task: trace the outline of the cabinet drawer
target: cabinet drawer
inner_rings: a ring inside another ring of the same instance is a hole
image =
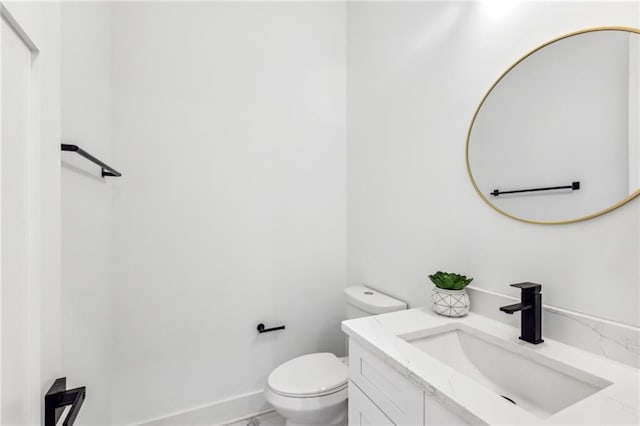
[[[395,426],[393,422],[352,382],[349,382],[348,393],[349,402],[348,409],[348,422],[349,426]]]
[[[363,393],[367,395],[376,406],[380,408],[395,425],[409,425],[413,426],[424,425],[424,392],[392,368],[351,339],[349,343],[349,377]]]

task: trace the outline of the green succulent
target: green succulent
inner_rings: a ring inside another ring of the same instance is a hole
[[[474,278],[468,278],[464,275],[457,274],[438,271],[434,274],[429,276],[430,280],[439,288],[449,290],[461,290],[465,288]]]

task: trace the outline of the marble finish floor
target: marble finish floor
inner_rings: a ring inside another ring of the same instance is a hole
[[[273,411],[254,417],[253,417],[236,422],[225,425],[227,426],[285,426],[285,419],[278,414],[274,411]]]

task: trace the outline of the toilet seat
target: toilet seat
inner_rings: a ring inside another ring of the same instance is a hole
[[[268,388],[274,393],[281,396],[292,398],[313,398],[333,394],[346,389],[348,380],[348,370],[345,364],[332,353],[314,353],[295,358],[284,363],[275,369],[269,376],[267,383]]]
[[[278,413],[287,419],[287,425],[342,426],[346,426],[348,388],[343,389],[328,395],[313,397],[289,397],[276,394],[271,389],[267,387],[265,391],[266,400],[275,408]]]

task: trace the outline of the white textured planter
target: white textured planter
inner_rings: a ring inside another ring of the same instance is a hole
[[[432,294],[433,311],[441,315],[451,317],[460,317],[464,316],[468,313],[470,306],[470,299],[465,289],[459,290],[445,290],[434,286]]]

